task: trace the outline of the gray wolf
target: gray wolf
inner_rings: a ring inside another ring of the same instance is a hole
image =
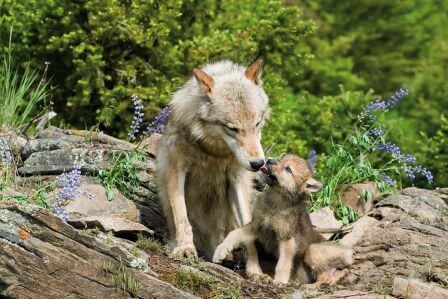
[[[314,179],[306,161],[294,155],[286,155],[279,159],[270,158],[262,169],[268,188],[256,202],[253,212],[253,218],[251,222],[231,232],[217,248],[212,261],[219,262],[237,246],[250,244],[256,241],[268,252],[278,256],[275,272],[274,283],[285,284],[289,282],[291,277],[297,282],[304,283],[312,282],[307,273],[312,272],[318,281],[328,281],[330,272],[335,268],[342,268],[353,263],[353,253],[351,249],[328,242],[323,242],[323,237],[313,229],[304,201],[305,194],[318,191],[322,187],[321,183]],[[259,275],[257,279],[270,279],[265,275]]]
[[[173,254],[186,257],[197,256],[197,251],[206,258],[211,259],[215,248],[223,240],[227,233],[251,220],[250,206],[249,201],[253,176],[264,164],[264,155],[261,144],[261,131],[269,114],[268,105],[268,98],[263,89],[261,77],[261,60],[255,60],[247,68],[228,61],[223,61],[207,65],[203,68],[194,70],[194,76],[172,96],[170,104],[172,112],[164,135],[161,139],[157,157],[157,174],[160,199],[170,231]],[[247,251],[254,251],[249,245]],[[254,268],[254,272],[262,270]]]

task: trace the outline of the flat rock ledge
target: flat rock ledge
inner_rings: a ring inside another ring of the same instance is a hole
[[[55,175],[72,169],[75,163],[82,166],[82,185],[99,198],[92,206],[86,206],[89,200],[81,198],[72,202],[68,210],[74,216],[71,223],[82,229],[77,229],[65,223],[48,211],[35,206],[13,203],[0,199],[0,297],[31,298],[208,298],[218,295],[202,287],[191,291],[191,281],[179,283],[177,273],[196,273],[226,295],[218,298],[448,298],[448,188],[433,190],[408,188],[379,200],[372,209],[349,227],[344,227],[341,243],[355,248],[355,263],[349,270],[345,278],[335,285],[323,286],[316,290],[293,285],[280,288],[271,284],[256,283],[245,279],[230,269],[205,262],[200,265],[171,259],[165,254],[146,252],[136,247],[135,242],[120,238],[114,221],[115,217],[122,217],[120,226],[125,228],[122,236],[127,237],[130,229],[126,226],[130,220],[135,224],[131,230],[158,236],[164,231],[165,224],[158,202],[154,170],[158,136],[153,136],[143,142],[144,160],[137,163],[139,186],[133,187],[126,196],[116,191],[120,199],[113,203],[105,198],[99,181],[94,178],[98,171],[110,169],[111,163],[108,157],[118,152],[131,151],[135,146],[103,134],[84,131],[74,131],[48,128],[26,143],[22,150],[23,162],[19,169],[22,182],[29,184],[55,180]],[[121,285],[116,279],[124,274],[132,277],[139,286],[137,293]],[[323,228],[341,225],[336,222],[319,224]],[[100,227],[93,235],[87,228]],[[6,190],[12,195],[16,195],[17,190]],[[236,286],[238,292],[232,293]],[[115,236],[106,231],[115,232]]]

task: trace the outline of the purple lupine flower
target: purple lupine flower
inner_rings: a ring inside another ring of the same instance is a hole
[[[0,155],[1,163],[5,165],[10,164],[12,163],[13,159],[8,143],[5,138],[0,137]]]
[[[68,216],[68,212],[62,204],[58,202],[57,201],[54,205],[53,203],[52,212],[60,218],[65,222],[67,222],[69,217]]]
[[[147,131],[146,129],[145,134],[149,136],[153,133],[159,133],[163,131],[167,122],[171,112],[170,108],[167,106],[162,109],[162,110],[148,126]]]
[[[421,166],[415,166],[410,170],[414,173],[418,173],[425,177],[428,182],[428,183],[432,183],[433,180],[433,176],[431,172],[425,168]],[[415,175],[414,176],[415,178]]]
[[[394,186],[395,185],[395,181],[389,176],[383,173],[381,174],[380,175],[380,179],[384,181],[384,182],[390,186]]]
[[[401,89],[394,93],[390,99],[386,104],[389,109],[397,105],[398,103],[403,97],[408,95],[409,93],[409,89],[407,88],[399,88]]]
[[[313,148],[310,153],[310,155],[308,163],[309,167],[311,171],[312,174],[317,161],[317,155],[315,150]]]
[[[68,200],[73,198],[80,194],[80,190],[78,186],[80,182],[81,176],[81,165],[74,165],[74,169],[70,172],[59,175],[56,179],[57,184],[60,188],[58,191],[59,198],[62,200]]]
[[[409,154],[402,154],[400,148],[396,144],[389,142],[385,142],[387,143],[382,143],[378,145],[377,145],[376,149],[383,151],[384,151],[389,154],[392,154],[393,157],[399,160],[400,163],[415,163],[416,159],[413,155]]]
[[[405,96],[409,94],[409,89],[405,88],[401,88],[401,89],[394,93],[388,101],[380,100],[376,100],[371,102],[364,107],[364,111],[360,114],[361,118],[363,118],[367,116],[369,116],[371,120],[375,120],[377,116],[373,114],[374,112],[379,111],[387,111],[391,108],[397,105],[400,100]]]
[[[139,132],[141,123],[142,123],[144,114],[143,112],[144,106],[143,107],[142,102],[136,95],[132,95],[131,97],[133,102],[134,108],[134,114],[132,122],[130,129],[131,129],[130,133],[128,135],[131,140],[133,140],[137,137],[135,135]]]
[[[378,137],[384,135],[385,131],[384,133],[384,130],[378,128],[374,128],[372,129],[368,132],[369,134],[369,135]]]

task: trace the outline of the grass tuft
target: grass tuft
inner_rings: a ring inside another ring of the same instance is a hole
[[[132,275],[127,268],[124,263],[120,258],[120,265],[117,273],[114,278],[114,283],[120,288],[124,291],[127,292],[132,295],[133,298],[138,297],[138,293],[140,288],[140,286],[138,282]]]

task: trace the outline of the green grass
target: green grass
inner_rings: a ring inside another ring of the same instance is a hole
[[[114,269],[113,263],[110,261],[105,261],[101,264],[100,268],[102,272],[108,273],[112,273],[113,267]]]
[[[36,69],[32,69],[29,62],[27,63],[23,72],[21,73],[16,65],[12,52],[11,40],[12,34],[12,29],[11,32],[9,46],[3,54],[0,69],[0,127],[4,129],[14,129],[23,125],[29,122],[38,105],[43,102],[49,95],[49,84],[44,75],[40,76]]]
[[[140,288],[140,286],[138,282],[132,275],[127,268],[124,263],[120,258],[120,263],[118,271],[114,278],[114,283],[120,288],[124,291],[127,292],[133,296],[131,297],[138,297],[138,293]]]
[[[142,235],[139,235],[136,244],[137,247],[143,250],[145,250],[154,253],[168,253],[169,251],[167,245],[164,245],[154,239],[149,237],[149,238]]]
[[[113,200],[114,197],[113,188],[117,188],[124,196],[129,197],[132,188],[138,187],[140,185],[140,181],[137,175],[138,170],[136,163],[143,162],[143,156],[137,152],[133,151],[134,152],[122,152],[118,154],[114,154],[110,157],[113,164],[110,170],[99,170],[98,175],[105,189],[109,200]]]
[[[198,272],[200,271],[188,270],[181,270],[176,272],[176,276],[175,281],[177,285],[192,292],[198,292],[202,288],[206,288],[213,289],[214,285],[220,282],[215,278],[203,273]]]

